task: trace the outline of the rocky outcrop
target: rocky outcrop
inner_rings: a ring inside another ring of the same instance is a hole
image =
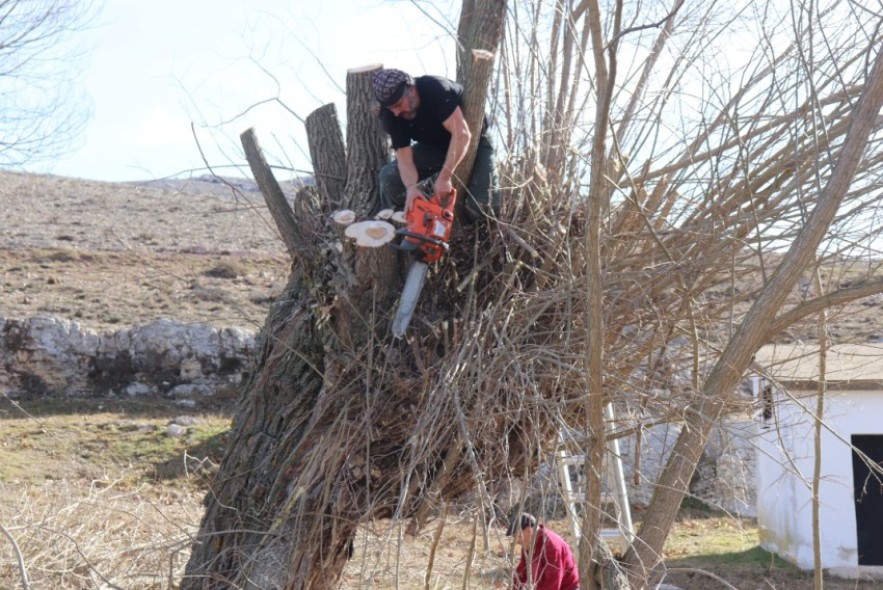
[[[239,381],[249,362],[255,345],[255,334],[239,328],[217,328],[204,324],[161,320],[142,326],[110,332],[97,333],[74,322],[48,317],[35,317],[21,320],[0,319],[0,391],[9,397],[64,396],[122,394],[131,396],[156,395],[185,398],[211,394],[220,386]]]
[[[178,400],[184,405],[213,394],[225,385],[238,383],[248,368],[255,345],[255,333],[237,328],[215,328],[205,324],[160,320],[143,326],[111,332],[97,333],[73,322],[47,317],[35,317],[23,320],[0,320],[0,393],[12,398],[31,397],[112,395],[135,396],[162,396]],[[691,485],[691,494],[715,507],[746,516],[754,516],[754,423],[748,418],[724,421],[714,432]],[[634,437],[625,437],[620,443],[630,501],[637,510],[646,506],[680,428],[677,423],[645,429],[638,461]],[[557,471],[552,463],[541,470],[532,487],[548,501],[548,494],[557,495]]]
[[[749,416],[735,415],[724,420],[714,429],[689,487],[689,496],[713,509],[744,517],[756,517],[756,462],[754,441],[757,434],[757,425]],[[627,493],[632,509],[640,512],[647,508],[654,492],[655,484],[666,464],[681,428],[680,424],[672,423],[645,428],[639,448],[633,435],[619,440]],[[510,482],[496,497],[504,514],[510,512],[526,497],[528,504],[523,508],[562,519],[566,514],[558,478],[558,468],[552,456],[527,484],[527,489],[518,482]],[[578,475],[572,483],[579,489],[581,483]]]
[[[690,485],[689,495],[716,509],[743,516],[752,517],[756,515],[756,493],[754,483],[756,475],[756,464],[754,439],[757,435],[757,425],[747,416],[733,416],[723,420],[714,428]],[[636,460],[637,448],[635,436],[626,437],[619,441],[630,501],[637,509],[644,509],[649,503],[654,490],[653,482],[658,480],[667,461],[681,428],[680,424],[673,423],[645,429],[640,450],[640,457]]]

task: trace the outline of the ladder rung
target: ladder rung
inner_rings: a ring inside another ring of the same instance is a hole
[[[600,537],[606,539],[617,539],[615,538],[625,539],[626,537],[624,532],[617,528],[612,528],[608,527],[606,528],[602,528],[600,532]]]
[[[560,456],[558,460],[561,464],[571,466],[580,466],[584,465],[585,461],[585,455],[568,455],[566,456]]]
[[[585,496],[584,492],[575,491],[571,491],[569,495],[570,497],[565,499],[572,504],[577,503],[585,503]],[[601,504],[613,503],[615,501],[612,493],[604,491],[601,495]]]

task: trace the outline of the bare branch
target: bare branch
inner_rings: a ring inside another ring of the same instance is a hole
[[[275,222],[279,229],[280,235],[292,260],[305,262],[302,239],[299,238],[301,230],[294,217],[294,213],[264,157],[253,129],[247,129],[241,136],[242,143],[250,166]]]
[[[0,530],[6,537],[10,543],[16,556],[19,572],[22,584],[23,590],[30,590],[30,585],[28,579],[28,574],[23,555],[19,546],[15,538],[7,528],[0,522]]]
[[[794,324],[806,318],[820,313],[825,310],[848,304],[853,301],[877,294],[883,293],[883,279],[878,279],[864,284],[851,286],[845,289],[841,289],[809,300],[775,319],[770,325],[768,331],[768,337],[772,338]]]

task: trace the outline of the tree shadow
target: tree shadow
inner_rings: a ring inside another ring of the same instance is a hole
[[[216,473],[226,447],[229,430],[199,441],[187,447],[184,451],[177,456],[154,464],[153,471],[153,479],[157,481],[165,481],[186,478],[195,478],[207,485]]]
[[[187,403],[177,400],[161,397],[102,396],[76,397],[25,397],[13,399],[5,395],[0,395],[0,419],[37,419],[44,417],[71,415],[85,415],[105,413],[118,414],[133,418],[157,419],[172,418],[185,414],[202,414],[207,413],[232,416],[238,395],[238,387],[230,385],[219,388],[213,395],[194,398]]]

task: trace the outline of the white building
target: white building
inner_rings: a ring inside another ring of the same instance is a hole
[[[835,345],[828,350],[826,366],[827,386],[821,440],[820,528],[822,566],[834,575],[853,578],[883,578],[883,471],[875,472],[883,462],[883,345]],[[757,515],[763,547],[794,563],[804,570],[814,567],[811,490],[815,452],[814,418],[820,371],[817,348],[788,345],[762,347],[755,360],[771,379],[755,378],[756,393],[763,406],[757,448]]]

